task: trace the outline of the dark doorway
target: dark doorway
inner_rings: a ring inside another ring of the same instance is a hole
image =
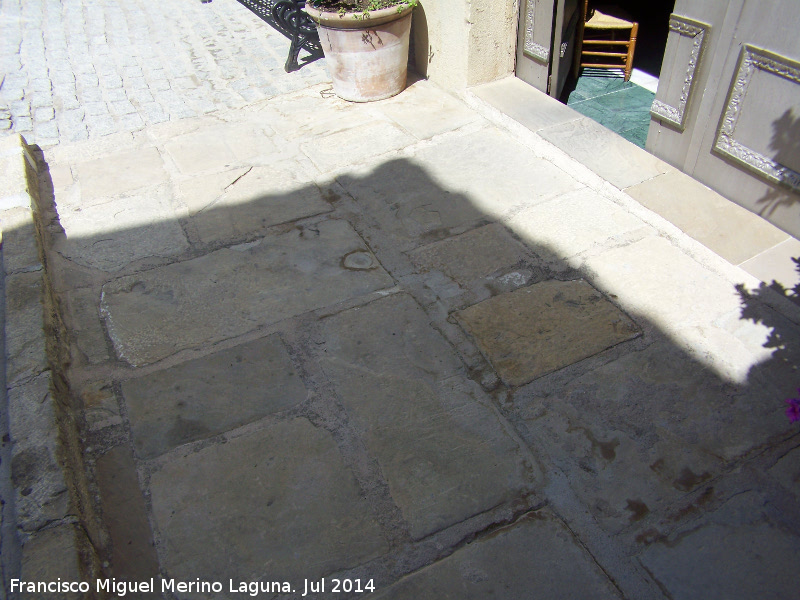
[[[560,100],[582,114],[596,121],[641,147],[645,146],[650,120],[650,107],[653,101],[664,55],[669,31],[669,18],[674,6],[674,0],[663,0],[644,5],[637,0],[617,0],[614,4],[625,12],[633,20],[640,24],[633,62],[634,71],[630,81],[625,81],[622,69],[618,70],[584,68],[578,77],[573,73],[564,88]],[[596,4],[590,1],[590,8]],[[597,3],[597,8],[601,8],[601,3]]]

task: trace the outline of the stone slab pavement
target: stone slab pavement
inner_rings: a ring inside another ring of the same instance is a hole
[[[671,184],[673,169],[583,122],[570,125],[548,118],[564,108],[553,104],[536,113],[548,130],[521,129],[482,104],[416,80],[396,98],[359,106],[332,97],[320,62],[287,76],[281,69],[288,44],[233,1],[3,3],[3,61],[16,72],[0,86],[10,131],[22,131],[40,145],[37,214],[47,280],[66,333],[50,339],[63,380],[59,400],[79,423],[89,494],[82,509],[37,503],[35,493],[17,494],[34,532],[21,573],[29,579],[79,572],[69,539],[84,529],[101,561],[101,576],[132,586],[154,579],[157,592],[140,590],[126,598],[415,598],[782,599],[795,597],[800,583],[800,436],[784,410],[800,384],[800,309],[648,208],[642,198]],[[6,306],[25,316],[32,298],[25,269],[5,285]],[[20,324],[5,327],[7,353],[38,373]],[[167,118],[151,119],[133,94],[144,84],[156,103],[161,79],[174,93],[160,108]],[[49,406],[33,382],[12,398],[23,420]],[[15,225],[13,210],[2,215],[5,239],[31,237]],[[60,120],[71,110],[85,111],[73,136]],[[33,470],[17,464],[16,479],[36,491]],[[36,440],[14,438],[11,447],[26,448]],[[14,116],[29,101],[32,116]],[[60,51],[58,32],[69,32]]]
[[[163,598],[238,598],[229,583],[262,582],[264,598],[317,598],[447,598],[788,598],[796,594],[800,526],[797,428],[785,416],[785,401],[799,386],[800,315],[796,306],[691,238],[543,138],[514,131],[423,80],[392,99],[360,106],[330,96],[324,83],[231,110],[147,126],[135,136],[121,134],[44,149],[41,191],[48,273],[67,325],[69,391],[83,407],[85,456],[105,534],[100,545],[107,576],[122,581],[167,581]],[[169,582],[221,583],[223,591],[181,591]]]

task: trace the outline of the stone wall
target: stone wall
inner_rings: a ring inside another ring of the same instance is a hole
[[[0,138],[0,230],[2,234],[2,324],[4,385],[0,414],[3,470],[0,474],[0,494],[2,501],[2,554],[0,590],[5,591],[11,578],[46,581],[87,579],[97,571],[99,560],[94,549],[102,535],[94,517],[85,518],[92,513],[74,409],[60,371],[59,344],[65,334],[47,280],[46,266],[40,254],[41,232],[37,226],[37,214],[40,208],[39,179],[42,174],[34,151],[20,135]]]
[[[503,78],[514,73],[516,41],[516,28],[519,0],[422,0],[415,11],[412,33],[414,39],[416,71],[441,86],[450,89],[459,89]]]
[[[471,0],[470,5],[470,22],[467,85],[471,86],[498,80],[514,73],[515,63],[517,25],[519,9],[519,0]]]

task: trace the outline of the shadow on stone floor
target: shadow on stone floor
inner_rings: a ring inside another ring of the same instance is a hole
[[[130,581],[160,576],[182,580],[234,581],[372,578],[381,598],[430,597],[448,592],[467,598],[556,594],[562,597],[696,597],[699,589],[710,598],[786,598],[797,588],[794,559],[800,527],[797,432],[784,416],[784,400],[800,383],[799,326],[770,307],[769,290],[744,291],[703,267],[644,224],[589,189],[548,195],[546,177],[532,193],[536,203],[515,205],[522,191],[498,167],[486,184],[497,207],[450,188],[414,159],[393,159],[377,166],[272,193],[270,165],[219,173],[210,202],[175,204],[175,181],[165,181],[114,196],[55,198],[48,170],[43,170],[43,217],[48,268],[69,333],[69,363],[62,366],[71,386],[73,410],[83,412],[87,470],[97,491],[106,534],[92,541],[109,560],[109,575]],[[125,209],[131,212],[114,230],[103,225]],[[589,224],[569,219],[595,209]],[[531,564],[547,565],[547,578]]]

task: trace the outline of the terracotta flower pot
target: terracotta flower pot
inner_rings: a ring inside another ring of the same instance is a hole
[[[320,40],[333,82],[334,91],[340,97],[348,101],[365,102],[388,98],[401,92],[406,86],[409,39],[413,6],[392,7],[369,12],[368,18],[364,18],[362,13],[346,13],[324,12],[306,3],[306,12],[317,25]]]

